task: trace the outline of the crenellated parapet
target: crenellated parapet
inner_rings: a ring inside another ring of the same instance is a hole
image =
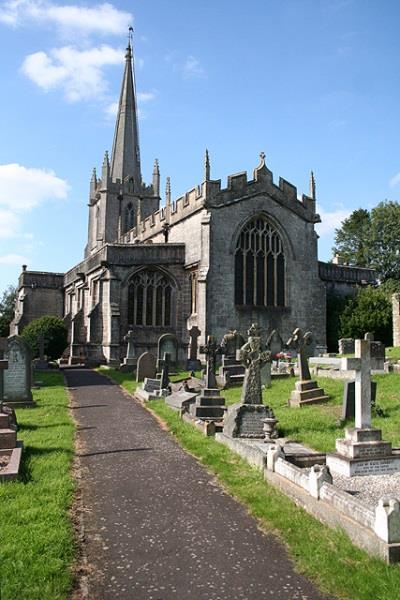
[[[137,225],[118,238],[118,243],[139,243],[162,232],[166,222],[170,227],[196,212],[205,208],[209,210],[222,208],[240,202],[244,202],[248,199],[256,196],[265,195],[267,204],[270,199],[292,211],[306,221],[313,223],[320,223],[320,218],[316,211],[315,186],[314,181],[314,198],[303,194],[299,200],[297,188],[281,176],[277,186],[274,182],[273,174],[267,167],[265,163],[265,156],[262,152],[260,156],[260,163],[253,173],[253,178],[249,181],[246,171],[227,176],[227,188],[221,188],[221,180],[210,180],[206,178],[203,183],[190,190],[173,202],[170,201],[170,184],[167,180],[166,205],[145,218],[139,219]],[[210,169],[207,152],[205,173],[209,176]]]

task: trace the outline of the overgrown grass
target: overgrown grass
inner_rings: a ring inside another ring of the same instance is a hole
[[[20,428],[18,436],[24,443],[21,474],[18,481],[0,484],[0,600],[30,599],[52,600],[65,599],[72,583],[71,565],[74,558],[74,533],[68,514],[73,498],[74,486],[70,472],[74,449],[74,425],[68,413],[68,401],[62,374],[57,372],[39,374],[44,386],[33,392],[38,407],[30,409],[16,409]]]
[[[284,495],[264,481],[261,473],[251,467],[237,455],[211,438],[205,436],[184,421],[161,400],[151,402],[148,406],[166,423],[181,445],[192,454],[216,475],[227,491],[247,506],[251,514],[257,518],[265,529],[275,531],[286,544],[298,570],[313,579],[320,589],[337,597],[350,600],[398,600],[400,585],[400,565],[389,566],[353,546],[345,534],[338,530],[331,530],[296,506]],[[319,381],[333,398],[328,405],[289,410],[284,404],[293,386],[294,379],[275,381],[272,389],[266,391],[264,400],[275,407],[285,433],[292,430],[292,437],[310,443],[319,441],[320,449],[329,443],[330,439],[336,437],[335,428],[332,424],[339,414],[343,382],[325,379]],[[381,387],[378,398],[381,404],[387,404],[393,409],[395,404],[393,394],[398,379],[389,374]],[[130,392],[137,386],[131,380],[133,376],[125,375],[112,370],[107,373]],[[225,392],[231,404],[240,398],[240,389],[232,389]],[[327,424],[332,429],[326,437],[322,430]],[[379,377],[378,391],[381,382]]]
[[[386,347],[385,352],[385,356],[387,359],[400,360],[400,347]]]

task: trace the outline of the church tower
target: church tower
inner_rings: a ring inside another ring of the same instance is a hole
[[[88,243],[85,250],[85,256],[89,256],[107,243],[117,242],[120,236],[136,226],[139,214],[141,219],[158,210],[160,201],[159,192],[159,186],[153,172],[153,183],[147,186],[142,182],[134,69],[131,32],[126,50],[124,71],[118,107],[111,159],[106,152],[104,157],[101,174],[101,179],[97,179],[96,170],[93,171],[90,186],[89,211]]]

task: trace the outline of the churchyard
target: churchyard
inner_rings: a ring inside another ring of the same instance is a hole
[[[271,365],[271,352],[260,343],[258,327],[251,326],[248,337],[232,360],[221,359],[219,345],[211,336],[201,351],[208,358],[204,371],[185,371],[172,361],[161,343],[162,358],[141,360],[128,348],[138,372],[143,368],[143,376],[136,377],[128,360],[123,361],[121,369],[99,368],[99,372],[116,382],[132,395],[150,384],[151,395],[142,398],[143,404],[165,424],[181,445],[215,475],[226,491],[245,505],[263,529],[276,532],[286,544],[298,570],[312,578],[322,590],[338,598],[350,598],[391,600],[397,598],[400,581],[400,565],[384,563],[397,561],[397,505],[387,502],[376,509],[380,496],[395,498],[400,490],[400,475],[385,475],[384,471],[372,477],[356,477],[350,482],[334,475],[339,501],[346,493],[349,512],[363,513],[351,534],[353,545],[340,521],[326,526],[315,507],[333,493],[332,478],[326,475],[321,457],[332,452],[355,421],[351,418],[343,421],[343,392],[347,381],[336,377],[314,377],[307,360],[292,372],[293,356],[283,353],[283,366],[275,365],[264,374],[265,363]],[[73,573],[83,568],[76,550],[70,510],[73,503],[75,485],[71,476],[75,424],[68,413],[68,398],[63,387],[62,375],[56,371],[38,371],[33,379],[29,369],[29,387],[40,377],[41,381],[24,400],[29,408],[17,408],[18,438],[23,441],[24,453],[17,482],[0,485],[2,553],[2,597],[7,598],[29,594],[29,598],[65,598],[74,578]],[[385,453],[389,445],[400,447],[400,413],[398,409],[398,372],[372,375],[376,386],[376,397],[370,423],[367,405],[366,425],[372,431],[381,430]],[[236,361],[247,365],[244,381],[221,390],[217,387],[224,369]],[[324,394],[311,395],[318,401],[302,406],[291,401],[293,389],[324,390]],[[366,521],[370,528],[369,539],[380,531],[381,540],[371,552],[358,548],[357,536],[365,537]],[[352,408],[356,421],[360,418],[356,382]],[[343,366],[357,367],[359,349],[356,344],[356,357],[344,359]],[[295,463],[286,458],[300,449],[303,454]],[[268,434],[264,422],[269,418],[277,425]],[[317,467],[310,468],[308,449],[312,449]],[[176,411],[183,393],[192,399]],[[172,410],[167,400],[174,395],[179,400]],[[382,546],[394,548],[394,554],[382,552]],[[311,385],[295,386],[298,377]],[[388,480],[397,481],[394,491]],[[166,350],[174,351],[170,339]],[[312,476],[315,492],[310,494]],[[306,505],[314,502],[314,512]],[[220,423],[225,413],[225,427]],[[369,377],[368,367],[363,375]],[[196,388],[203,379],[202,388]]]

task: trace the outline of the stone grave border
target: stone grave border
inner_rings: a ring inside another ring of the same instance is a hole
[[[374,509],[369,508],[350,494],[334,486],[324,472],[319,463],[324,462],[322,455],[315,455],[314,466],[308,472],[286,460],[281,446],[276,443],[269,444],[252,442],[239,438],[231,438],[222,433],[215,433],[215,440],[225,445],[238,454],[250,464],[263,472],[264,479],[270,484],[278,488],[306,511],[331,528],[342,528],[354,544],[371,554],[382,559],[388,564],[400,562],[400,512],[393,514],[389,507],[380,504]]]
[[[8,455],[10,458],[8,463],[0,473],[0,481],[9,481],[16,480],[18,476],[21,459],[22,455],[23,445],[22,441],[18,440],[15,448],[11,449],[0,450],[0,456]]]

